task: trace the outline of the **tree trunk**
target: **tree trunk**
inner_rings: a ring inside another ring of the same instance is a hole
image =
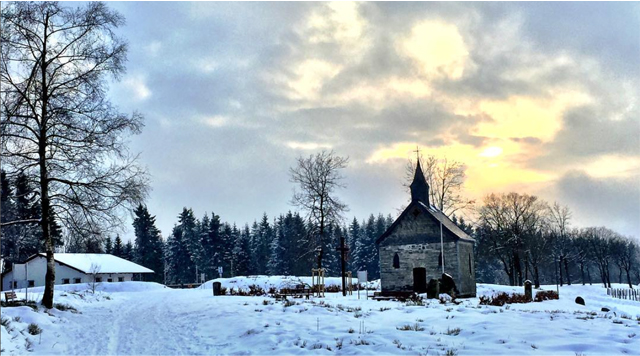
[[[540,288],[540,284],[539,275],[538,265],[536,264],[535,263],[533,268],[534,270],[534,280],[535,288]]]
[[[509,263],[502,258],[500,258],[500,260],[503,264],[503,266],[504,270],[508,277],[509,281],[510,284],[513,285],[513,281],[512,283],[513,277],[512,268],[512,264]]]
[[[590,274],[590,270],[588,266],[587,267],[587,275],[589,280],[589,284],[592,285],[593,285],[592,283],[592,279]]]
[[[520,257],[518,253],[514,251],[514,262],[517,274],[517,284],[513,284],[516,285],[521,286],[523,283],[522,267]]]
[[[55,279],[55,265],[53,249],[53,245],[50,232],[50,203],[48,191],[48,174],[46,162],[47,147],[48,103],[48,86],[46,81],[47,65],[47,61],[45,57],[47,52],[47,29],[48,25],[44,25],[43,49],[41,61],[41,72],[42,86],[41,90],[42,100],[41,115],[40,119],[39,156],[41,207],[41,219],[42,237],[45,244],[47,267],[45,278],[45,289],[43,295],[42,304],[49,309],[53,308],[54,289]],[[48,24],[48,13],[45,19],[45,24]]]
[[[619,284],[622,284],[622,278],[623,272],[622,268],[619,268]]]
[[[602,282],[605,288],[607,287],[606,280],[606,273],[603,265],[598,265],[599,273],[600,273]]]
[[[560,256],[559,267],[559,282],[560,286],[563,286],[564,282],[563,281],[562,264],[563,266],[564,256],[562,255]]]
[[[628,269],[626,269],[627,282],[630,288],[633,289],[633,285],[631,279],[630,270]]]
[[[569,271],[568,263],[568,259],[566,257],[564,260],[565,274],[566,272],[567,285],[571,286],[571,281]]]
[[[610,273],[608,263],[605,267],[605,274],[608,287],[608,288],[612,288],[611,286]]]
[[[582,284],[585,285],[585,280],[584,276],[585,278],[584,269],[584,262],[580,262],[581,278]]]

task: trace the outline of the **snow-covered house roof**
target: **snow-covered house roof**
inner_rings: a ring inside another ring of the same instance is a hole
[[[109,254],[85,253],[54,253],[54,260],[60,263],[71,267],[85,273],[91,273],[92,265],[96,265],[100,267],[99,273],[154,273],[154,271],[145,267],[116,256]],[[46,254],[40,252],[40,256],[46,257]]]

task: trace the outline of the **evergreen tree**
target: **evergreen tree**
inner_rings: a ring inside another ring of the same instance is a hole
[[[134,247],[131,241],[128,241],[125,245],[124,249],[123,258],[129,261],[133,261],[134,259]]]
[[[234,268],[233,269],[232,274],[238,276],[246,276],[250,274],[251,262],[251,251],[250,247],[251,233],[248,225],[245,225],[243,229],[237,236],[237,238],[234,244],[233,253]]]
[[[271,252],[268,264],[268,271],[270,275],[275,275],[288,274],[288,266],[286,262],[286,252],[285,238],[284,217],[281,215],[274,223],[274,236],[271,245]]]
[[[112,254],[113,250],[113,243],[110,237],[106,237],[105,242],[105,253],[108,254]]]
[[[363,253],[364,263],[365,267],[369,275],[374,275],[377,268],[378,262],[377,251],[375,243],[376,237],[376,223],[374,215],[370,213],[370,215],[364,226],[364,232],[365,230],[364,239],[364,255]]]
[[[179,223],[174,228],[171,236],[167,242],[165,252],[165,256],[167,263],[169,281],[172,283],[188,283],[196,281],[196,258],[193,257],[193,253],[198,251],[199,241],[198,224],[191,209],[184,208],[179,217]]]
[[[143,280],[148,281],[163,282],[164,276],[164,261],[163,244],[160,232],[155,225],[155,216],[151,216],[146,206],[140,204],[134,212],[135,216],[133,224],[135,235],[135,243],[133,260],[137,263],[154,271],[154,275],[146,274],[142,274]],[[110,238],[108,242],[110,245]]]
[[[3,223],[15,221],[15,208],[13,198],[13,187],[4,170],[2,170],[0,174],[1,189],[0,208],[0,221]],[[16,240],[18,235],[15,231],[17,227],[14,225],[9,225],[0,229],[1,238],[0,239],[2,259],[4,266],[0,266],[4,272],[12,263],[17,262],[16,249]]]
[[[327,237],[325,240],[324,250],[325,252],[323,265],[327,276],[340,276],[341,270],[341,254],[336,248],[340,246],[340,237],[343,236],[340,227],[334,224],[330,224],[327,230]],[[348,261],[348,254],[347,256],[347,263]]]
[[[119,235],[117,235],[115,239],[115,240],[113,248],[113,255],[123,258],[124,254],[124,247],[122,243],[122,241]]]
[[[380,278],[379,259],[379,251],[378,246],[376,242],[386,231],[388,227],[387,225],[387,221],[382,214],[379,214],[376,220],[376,224],[374,237],[373,242],[373,251],[374,253],[373,258],[375,261],[368,273],[368,279],[372,280]]]
[[[82,239],[81,252],[88,253],[97,253],[99,254],[104,253],[102,237],[97,235],[93,235],[88,238]]]
[[[20,173],[16,178],[14,184],[14,219],[19,220],[40,219],[41,215],[37,201],[37,193],[26,174]],[[40,252],[42,244],[41,239],[41,229],[39,229],[37,224],[19,224],[12,227],[9,231],[15,235],[7,237],[13,240],[13,246],[14,250],[12,254],[16,261],[22,262],[32,255]]]
[[[210,218],[205,214],[201,222],[201,233],[200,231],[202,246],[202,264],[200,267],[200,271],[205,274],[205,279],[213,278],[217,277],[217,269],[220,264],[221,254],[220,247],[221,243],[220,230],[220,217],[212,212]]]
[[[352,247],[350,248],[352,260],[351,258],[350,270],[354,273],[365,268],[366,264],[366,252],[364,244],[364,233],[358,220],[355,217],[349,227],[349,234],[351,241]]]
[[[269,223],[266,213],[264,213],[260,223],[254,222],[251,233],[251,250],[253,266],[252,271],[255,274],[267,274],[267,267],[270,255],[270,245],[272,238],[273,231]]]
[[[193,269],[193,273],[190,278],[185,281],[196,281],[196,266],[202,265],[201,260],[203,256],[202,249],[202,244],[200,238],[200,224],[195,217],[192,209],[188,209],[185,207],[179,217],[179,226],[181,227],[182,239],[186,245]]]
[[[234,224],[233,228],[229,223],[223,223],[222,226],[220,236],[220,242],[217,253],[218,259],[218,265],[223,267],[223,277],[230,277],[232,274],[232,270],[231,265],[233,257],[233,243],[237,238],[238,231]]]

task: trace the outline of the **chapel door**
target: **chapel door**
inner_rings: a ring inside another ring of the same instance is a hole
[[[414,268],[413,271],[413,276],[414,284],[413,286],[414,292],[419,293],[424,293],[427,291],[426,270],[425,268]]]

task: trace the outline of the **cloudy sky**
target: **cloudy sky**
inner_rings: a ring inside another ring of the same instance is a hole
[[[287,173],[297,157],[329,148],[350,159],[342,198],[350,207],[349,217],[364,217],[371,213],[395,214],[408,198],[402,186],[406,162],[418,144],[425,154],[444,155],[467,165],[465,195],[480,200],[488,193],[513,191],[532,194],[571,206],[574,226],[606,225],[628,235],[640,237],[640,9],[639,3],[276,3],[131,2],[108,4],[126,17],[127,25],[119,31],[130,43],[128,73],[111,87],[112,100],[125,111],[138,110],[147,117],[144,133],[131,139],[132,149],[142,152],[141,161],[150,170],[153,190],[147,203],[165,237],[169,234],[183,206],[192,207],[198,217],[213,211],[226,221],[244,224],[266,213],[272,216],[294,208],[289,204],[293,188]]]

